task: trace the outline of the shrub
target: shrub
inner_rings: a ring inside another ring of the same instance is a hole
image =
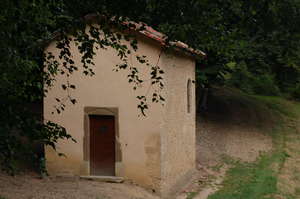
[[[291,94],[293,98],[299,101],[300,101],[300,83],[295,87],[297,88],[293,89]]]
[[[243,62],[236,65],[233,69],[232,67],[233,71],[230,76],[226,81],[227,81],[227,85],[233,87],[237,88],[247,93],[251,94],[255,94],[271,96],[276,96],[280,95],[280,90],[275,81],[275,79],[272,75],[267,73],[261,74],[257,74],[251,73],[248,69],[247,65]]]
[[[267,74],[266,74],[255,77],[253,77],[253,82],[251,82],[251,86],[254,93],[255,94],[271,96],[276,96],[280,95],[280,91],[274,80],[274,79],[271,75]]]
[[[70,139],[76,142],[66,131],[63,127],[59,125],[49,121],[46,123],[42,123],[42,121],[34,120],[31,118],[24,116],[24,118],[20,118],[16,121],[16,125],[20,125],[19,128],[12,128],[8,125],[3,125],[4,121],[0,121],[0,141],[0,169],[5,171],[12,175],[14,175],[18,170],[23,169],[22,165],[27,166],[23,164],[31,163],[33,165],[27,165],[30,166],[37,167],[40,173],[45,173],[45,169],[42,158],[43,156],[42,151],[36,149],[37,146],[49,146],[56,150],[56,143],[61,139]],[[59,152],[58,155],[62,155]]]
[[[241,63],[237,65],[236,65],[232,73],[229,78],[228,78],[226,83],[228,86],[237,88],[247,93],[253,93],[252,86],[251,88],[251,83],[253,78],[251,73],[249,72],[247,67],[245,63]]]

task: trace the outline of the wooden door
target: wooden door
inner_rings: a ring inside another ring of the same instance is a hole
[[[90,126],[90,174],[92,175],[115,176],[115,120],[114,116],[109,116],[91,115],[89,116]]]

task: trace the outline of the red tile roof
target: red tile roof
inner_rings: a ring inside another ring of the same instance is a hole
[[[180,41],[169,41],[167,44],[167,35],[157,31],[151,27],[144,23],[140,22],[141,23],[131,22],[124,22],[124,25],[132,25],[136,28],[131,28],[137,31],[143,35],[156,41],[161,45],[164,46],[169,46],[173,47],[177,50],[179,50],[185,52],[186,52],[197,57],[206,57],[206,54],[200,50],[194,49],[190,47],[186,44]],[[87,20],[91,20],[95,19],[99,17],[99,15],[95,14],[90,14],[83,17]]]

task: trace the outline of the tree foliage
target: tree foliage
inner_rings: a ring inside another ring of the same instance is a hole
[[[144,82],[139,76],[138,68],[129,64],[128,55],[137,50],[137,42],[133,35],[118,33],[133,28],[138,30],[144,27],[136,27],[135,23],[126,23],[129,19],[120,15],[107,13],[104,7],[100,9],[103,13],[95,15],[91,20],[86,14],[79,16],[75,15],[73,4],[62,1],[3,1],[4,7],[8,8],[1,13],[2,36],[7,39],[1,41],[1,54],[4,58],[1,62],[1,96],[3,100],[2,107],[1,134],[0,147],[1,145],[0,160],[5,169],[12,171],[14,162],[22,157],[32,156],[33,152],[29,147],[37,143],[50,146],[55,149],[59,139],[73,139],[62,127],[42,117],[41,107],[43,98],[51,87],[58,76],[65,76],[66,82],[60,86],[66,92],[66,96],[57,96],[55,110],[58,115],[65,110],[67,103],[75,104],[76,100],[70,94],[70,90],[75,89],[76,85],[69,81],[69,77],[81,67],[84,75],[93,76],[94,58],[97,49],[105,49],[110,48],[114,49],[122,64],[116,65],[115,70],[128,70],[128,82],[133,84],[133,89],[137,89]],[[157,93],[163,88],[162,76],[163,72],[158,65],[150,65],[145,56],[136,56],[137,61],[150,67],[151,87],[155,87],[152,96],[152,102],[163,102],[164,98]],[[56,47],[59,51],[58,58],[50,52],[44,52],[48,42],[56,39]],[[76,65],[71,52],[71,42],[74,42],[81,55],[81,63]],[[146,96],[136,96],[139,101],[138,107],[143,115],[148,107]],[[123,44],[123,40],[129,41],[129,45]],[[85,10],[82,6],[79,11]]]
[[[234,0],[228,1],[214,0],[210,1],[200,0],[196,1],[151,1],[144,13],[142,20],[159,27],[164,32],[176,39],[184,41],[195,48],[198,48],[207,53],[208,57],[203,63],[199,62],[199,66],[204,69],[199,71],[199,81],[208,84],[226,84],[233,81],[232,79],[236,75],[240,76],[239,71],[246,70],[250,76],[258,81],[261,79],[269,79],[275,90],[269,92],[274,95],[277,86],[281,92],[289,92],[294,89],[300,80],[300,55],[299,51],[300,31],[300,4],[299,0],[260,0],[248,1]],[[244,77],[234,84],[241,89],[241,85],[245,84],[249,87],[257,87],[250,82],[242,82],[248,77]],[[250,91],[255,89],[251,88]]]
[[[67,0],[2,0],[0,4],[0,100],[1,117],[0,122],[0,161],[8,165],[27,149],[24,140],[41,143],[55,147],[55,143],[60,139],[72,139],[63,128],[50,122],[44,123],[40,112],[35,111],[37,104],[41,105],[43,96],[47,94],[47,90],[58,75],[70,76],[82,66],[84,75],[93,75],[93,58],[95,54],[94,48],[113,48],[124,63],[117,66],[116,70],[128,70],[128,81],[136,88],[144,82],[139,77],[139,72],[137,68],[127,64],[126,58],[131,48],[136,50],[137,44],[134,37],[116,34],[111,31],[112,26],[118,29],[131,28],[120,25],[124,20],[143,21],[168,35],[168,40],[180,40],[207,53],[207,59],[198,61],[197,79],[200,86],[208,86],[214,84],[226,84],[240,88],[248,92],[275,95],[282,93],[289,93],[299,100],[300,74],[300,0],[254,0],[250,1],[234,0],[227,1],[217,0],[188,0],[174,1],[166,0],[162,1],[154,0],[116,0],[112,1],[104,0]],[[73,82],[67,82],[61,86],[67,92],[67,96],[58,96],[56,109],[58,113],[64,110],[67,101],[75,104],[77,100],[68,95],[68,90],[77,88]],[[57,59],[51,54],[44,54],[44,49],[48,41],[53,39],[53,34],[57,35],[59,54],[63,67],[58,67]],[[163,72],[158,65],[150,66],[151,70],[151,78],[158,90],[163,88],[162,76]],[[86,34],[85,29],[88,22],[84,16],[91,13],[97,13],[101,16],[107,16],[98,21],[101,28],[93,27]],[[81,54],[81,65],[77,66],[74,62],[70,53],[70,42],[74,39]],[[145,96],[137,96],[140,101],[138,107],[143,111],[148,108]],[[163,97],[153,91],[152,102],[158,102],[165,101]],[[135,58],[140,62],[147,65],[147,59],[141,56]],[[124,46],[119,42],[123,39],[130,41],[130,46]],[[104,39],[99,39],[100,33],[105,35]]]

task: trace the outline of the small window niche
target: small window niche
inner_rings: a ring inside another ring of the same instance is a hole
[[[192,92],[192,83],[191,79],[188,79],[187,84],[187,113],[190,113],[191,111],[191,106]]]

